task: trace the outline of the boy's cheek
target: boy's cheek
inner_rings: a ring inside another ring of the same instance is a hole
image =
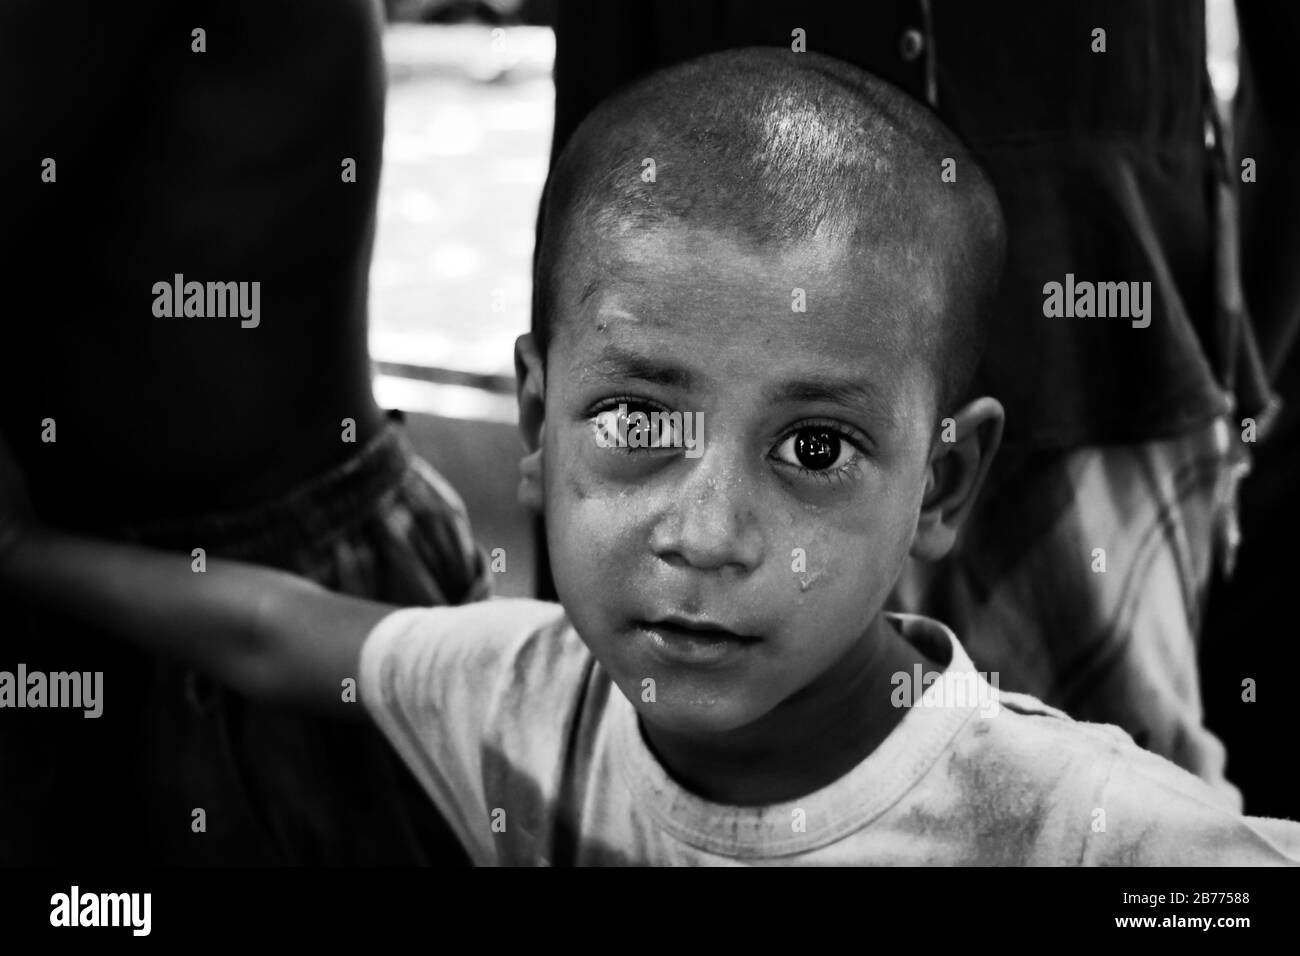
[[[552,540],[558,542],[563,555],[555,557],[575,571],[581,567],[587,575],[597,575],[604,584],[618,576],[623,568],[636,566],[643,556],[636,553],[637,545],[647,539],[640,529],[642,521],[641,509],[631,495],[624,496],[588,481],[575,480],[562,485],[563,494],[552,498],[547,520],[553,531]]]
[[[814,536],[792,535],[773,556],[772,593],[795,611],[789,617],[800,633],[829,635],[845,629],[845,622],[860,621],[865,624],[883,603],[896,578],[905,550],[887,534],[873,535],[850,534],[824,527]]]
[[[597,529],[637,527],[647,522],[656,511],[655,498],[651,488],[642,483],[625,481],[609,474],[609,468],[592,467],[592,463],[576,458],[561,478],[562,499],[557,510],[567,511],[567,521],[589,524]],[[619,455],[624,453],[605,451],[605,455]]]

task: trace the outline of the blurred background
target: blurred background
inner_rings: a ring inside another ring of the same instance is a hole
[[[528,328],[535,219],[547,168],[554,109],[553,65],[555,44],[551,26],[556,1],[388,0],[384,44],[389,80],[378,227],[371,273],[371,353],[377,365],[376,395],[382,405],[463,418],[514,422],[513,339]]]

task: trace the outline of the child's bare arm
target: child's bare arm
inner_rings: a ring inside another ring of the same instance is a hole
[[[287,572],[234,562],[210,560],[204,572],[193,572],[190,556],[95,540],[34,527],[23,532],[0,565],[0,589],[101,628],[149,650],[191,665],[248,696],[296,704],[338,715],[362,716],[360,708],[341,706],[343,679],[356,677],[360,647],[371,628],[395,606],[340,595]]]
[[[340,706],[344,678],[356,678],[360,647],[371,628],[395,606],[339,595],[296,575],[258,566],[219,560],[208,560],[205,572],[192,571],[191,556],[96,540],[32,527],[14,542],[0,568],[0,590],[99,627],[149,650],[193,666],[248,696],[301,705],[336,715],[361,715],[360,708]]]
[[[0,591],[92,624],[155,652],[195,666],[250,697],[294,703],[340,715],[362,716],[360,707],[342,705],[342,680],[356,677],[360,646],[371,629],[393,606],[335,594],[303,578],[267,568],[213,559],[203,571],[195,571],[190,556],[85,538],[45,529],[34,518],[20,471],[0,435]]]

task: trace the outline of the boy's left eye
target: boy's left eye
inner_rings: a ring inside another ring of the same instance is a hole
[[[773,456],[784,463],[799,467],[807,471],[820,472],[835,471],[845,468],[855,461],[859,453],[847,436],[837,429],[826,425],[809,425],[798,428],[781,441],[773,452]]]

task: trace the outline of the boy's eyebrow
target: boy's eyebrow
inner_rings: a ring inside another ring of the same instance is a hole
[[[890,425],[894,424],[896,420],[891,404],[880,389],[868,382],[857,380],[825,380],[821,381],[795,381],[784,383],[769,392],[769,400],[774,403],[831,403],[862,410]]]
[[[631,352],[609,344],[603,349],[596,360],[583,368],[583,376],[592,373],[602,378],[633,378],[652,384],[690,391],[694,378],[688,370]]]
[[[868,382],[859,380],[808,380],[783,383],[768,392],[767,400],[772,403],[830,403],[862,411],[878,421],[892,427],[897,422],[890,402],[880,389]],[[661,386],[689,391],[697,379],[689,370],[607,344],[595,361],[582,367],[580,374],[584,377],[594,376],[606,379],[630,378]]]

